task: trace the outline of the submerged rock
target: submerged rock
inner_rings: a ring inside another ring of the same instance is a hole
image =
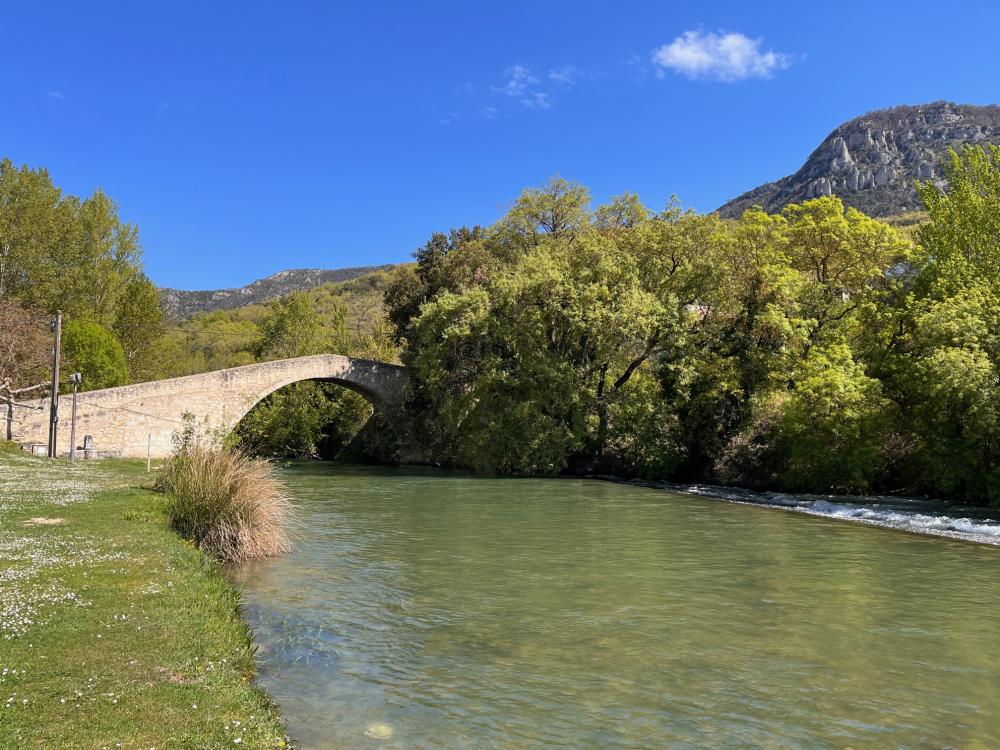
[[[392,738],[393,734],[393,729],[390,725],[383,723],[373,723],[365,730],[364,735],[369,738],[374,739],[379,739],[383,740]]]

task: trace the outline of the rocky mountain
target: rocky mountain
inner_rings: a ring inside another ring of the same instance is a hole
[[[869,113],[845,123],[833,131],[808,158],[802,168],[794,174],[756,188],[728,202],[717,210],[724,217],[735,217],[756,204],[770,212],[776,212],[789,203],[831,194],[841,197],[845,203],[873,216],[886,216],[919,209],[920,205],[914,186],[915,180],[931,180],[943,186],[941,163],[949,147],[956,148],[964,144],[1000,144],[1000,106],[960,105],[944,101],[918,106],[901,106]]]
[[[329,282],[347,281],[375,271],[391,268],[391,264],[380,266],[334,269],[295,269],[282,271],[239,288],[199,291],[188,291],[165,288],[160,289],[161,305],[168,320],[185,320],[200,312],[235,308],[257,303],[266,302],[297,291],[305,291]]]

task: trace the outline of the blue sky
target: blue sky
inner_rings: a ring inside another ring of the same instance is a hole
[[[835,125],[872,109],[944,99],[979,104],[1000,102],[1000,5],[989,2],[772,3],[568,2],[418,3],[83,3],[7,4],[4,13],[0,155],[47,169],[64,190],[83,195],[100,186],[119,202],[124,219],[140,224],[148,274],[160,285],[192,289],[236,286],[285,268],[366,265],[402,261],[436,229],[494,221],[522,190],[557,174],[587,184],[598,202],[623,191],[636,191],[650,207],[661,207],[675,192],[686,206],[707,211],[751,187],[794,171]]]

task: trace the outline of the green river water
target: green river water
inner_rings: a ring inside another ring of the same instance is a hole
[[[306,750],[364,748],[577,748],[1000,748],[1000,549],[600,481],[488,479],[428,471],[303,462],[287,469],[300,525],[294,553],[234,570],[234,581],[244,586],[249,620],[259,643],[260,681],[281,706],[291,734]]]

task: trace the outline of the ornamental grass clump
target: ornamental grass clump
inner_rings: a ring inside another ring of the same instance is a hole
[[[288,529],[290,518],[290,502],[283,483],[269,462],[249,457],[239,451],[198,445],[193,445],[175,454],[165,465],[157,482],[158,487],[167,494],[166,513],[173,527],[182,535],[193,540],[195,546],[221,561],[237,563],[287,552],[290,548]]]

